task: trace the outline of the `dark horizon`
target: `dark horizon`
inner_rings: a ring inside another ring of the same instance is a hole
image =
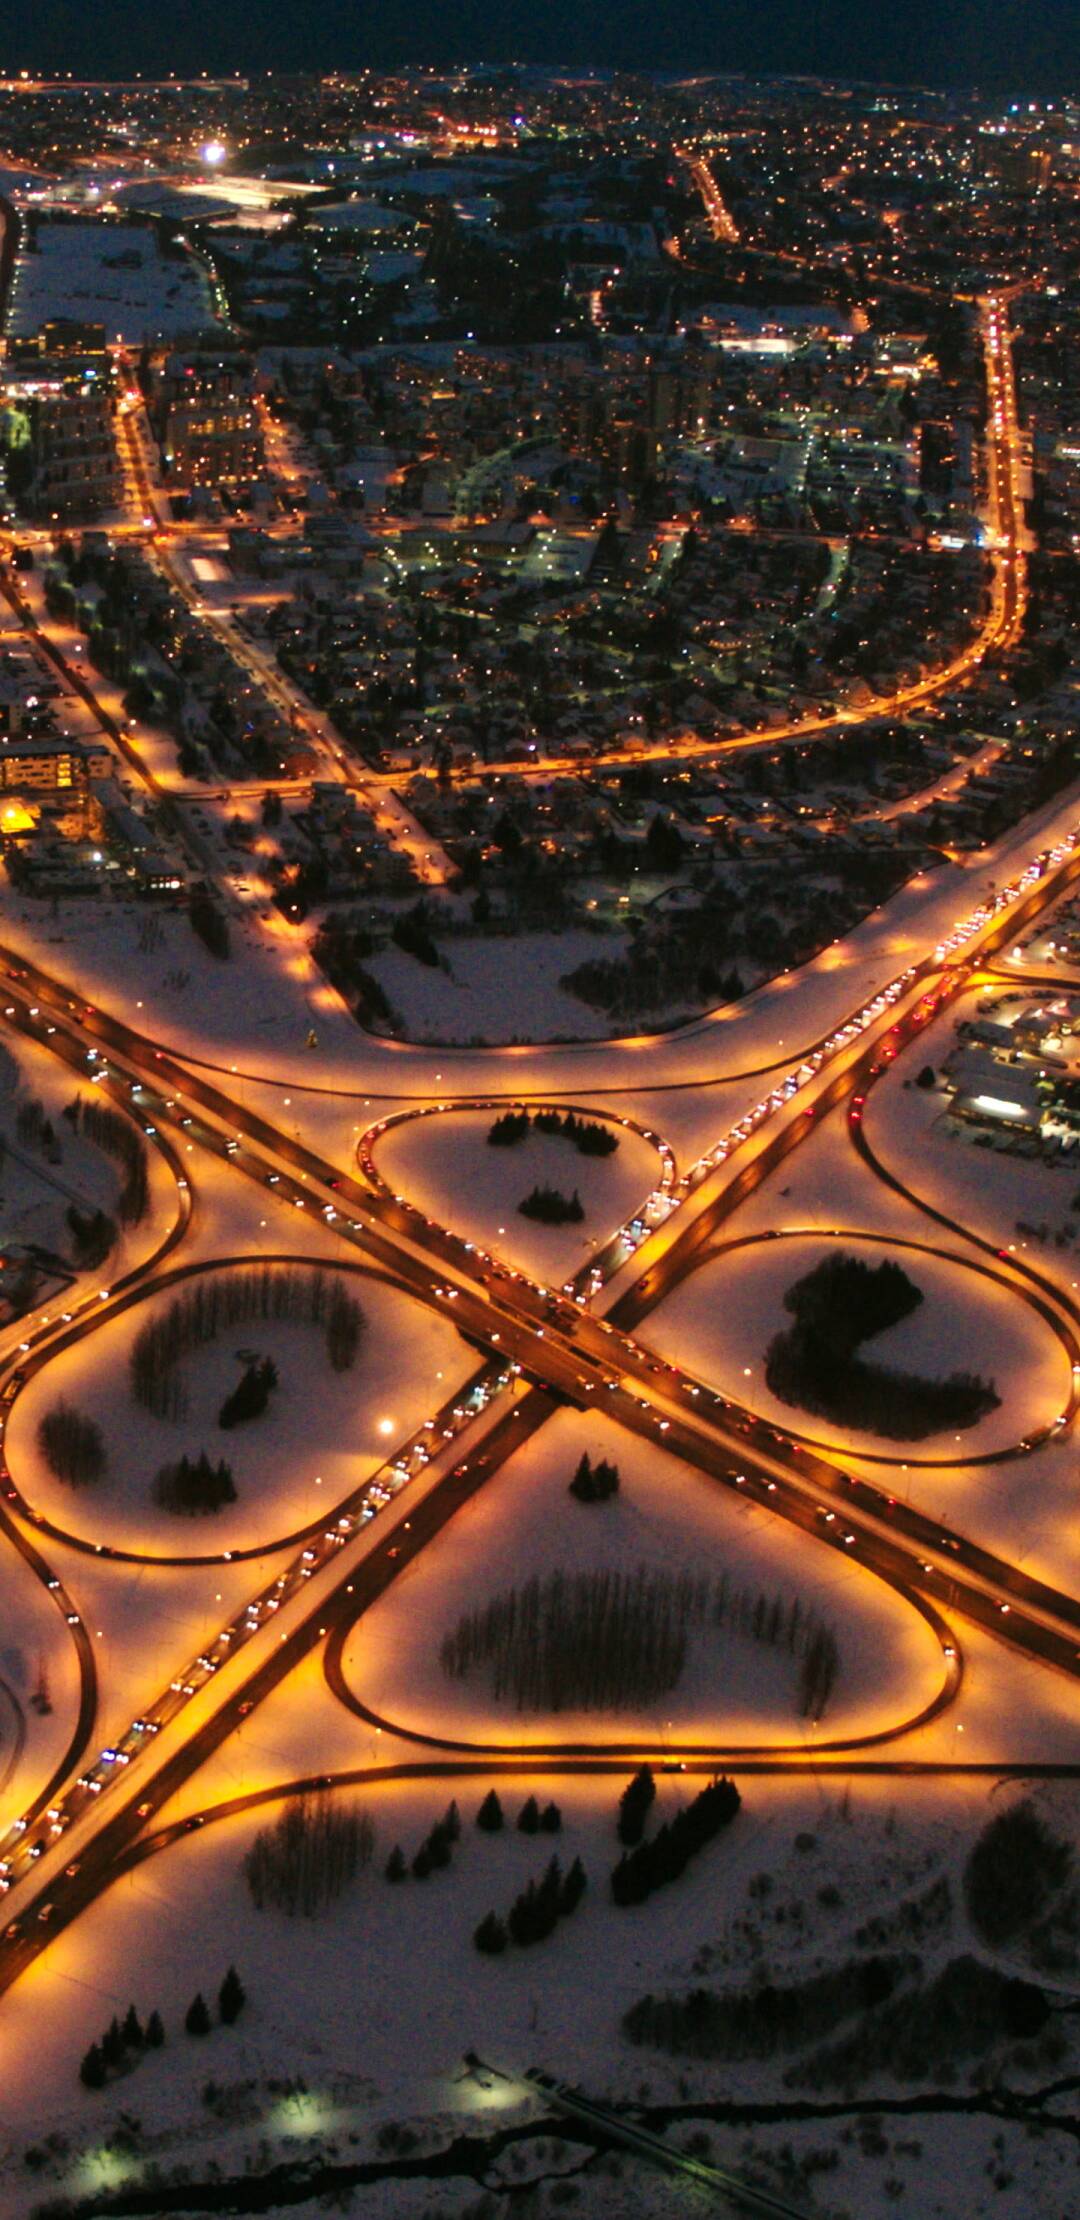
[[[665,7],[599,0],[583,10],[562,3],[540,11],[517,0],[481,7],[476,0],[388,0],[372,11],[351,0],[327,0],[312,13],[270,5],[255,12],[233,0],[190,0],[167,21],[134,0],[103,0],[93,12],[75,8],[69,0],[40,0],[19,26],[9,21],[0,49],[0,69],[104,79],[207,73],[301,72],[506,63],[683,73],[798,75],[947,90],[981,89],[994,94],[1067,94],[1080,86],[1080,10],[1068,0],[1004,0],[991,11],[982,0],[956,0],[948,11],[933,0],[899,0],[888,8],[844,0],[766,0],[759,7],[732,0],[704,9],[693,0],[669,0]]]

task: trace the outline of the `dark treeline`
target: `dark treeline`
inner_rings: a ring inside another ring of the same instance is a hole
[[[144,1139],[127,1117],[107,1102],[77,1095],[62,1113],[73,1127],[118,1163],[123,1174],[123,1185],[117,1203],[117,1214],[122,1225],[131,1226],[141,1223],[149,1203],[148,1158]]]
[[[486,1136],[490,1146],[512,1147],[524,1140],[531,1128],[544,1135],[567,1139],[584,1156],[606,1158],[616,1152],[619,1146],[619,1138],[607,1125],[580,1118],[573,1112],[563,1113],[553,1109],[538,1110],[534,1114],[522,1109],[503,1113],[495,1119]]]
[[[766,1350],[765,1375],[769,1388],[781,1401],[836,1423],[897,1440],[920,1440],[941,1430],[972,1425],[1000,1403],[992,1382],[963,1370],[941,1379],[925,1378],[861,1360],[855,1353],[861,1343],[907,1315],[923,1300],[921,1292],[894,1261],[875,1267],[842,1252],[827,1258],[788,1290],[783,1300],[795,1323],[773,1339]]]
[[[258,1832],[242,1864],[255,1909],[273,1908],[287,1914],[314,1917],[336,1900],[353,1882],[359,1871],[369,1863],[374,1845],[374,1828],[369,1816],[355,1805],[336,1805],[326,1791],[291,1798],[274,1824]]]
[[[133,1399],[157,1418],[179,1420],[187,1414],[188,1394],[177,1368],[182,1358],[233,1325],[260,1319],[319,1324],[325,1329],[328,1358],[334,1370],[347,1370],[354,1361],[365,1322],[361,1306],[332,1271],[257,1264],[206,1276],[187,1288],[160,1313],[148,1319],[137,1334],[130,1356],[130,1382]]]
[[[614,1903],[623,1907],[640,1904],[657,1889],[680,1877],[691,1859],[733,1821],[741,1807],[741,1796],[734,1782],[723,1776],[707,1784],[688,1806],[676,1813],[672,1821],[662,1824],[654,1836],[625,1851],[611,1874],[611,1892]]]
[[[153,1495],[156,1502],[167,1511],[187,1516],[210,1515],[237,1498],[231,1467],[221,1459],[215,1465],[205,1451],[196,1458],[185,1456],[160,1468],[153,1483]]]
[[[106,1471],[107,1461],[102,1435],[96,1422],[61,1401],[43,1416],[38,1425],[37,1440],[41,1454],[56,1477],[72,1486],[92,1485],[101,1480]]]
[[[485,1672],[496,1699],[510,1698],[519,1710],[612,1709],[628,1704],[647,1704],[676,1687],[686,1661],[688,1629],[698,1626],[723,1629],[788,1654],[796,1664],[800,1708],[804,1716],[822,1717],[840,1670],[840,1650],[830,1627],[796,1597],[731,1586],[726,1576],[639,1567],[626,1571],[610,1569],[536,1576],[464,1614],[442,1642],[439,1660],[451,1680]]]
[[[546,1183],[536,1185],[518,1205],[518,1213],[541,1223],[555,1225],[583,1222],[585,1214],[577,1189],[568,1197]]]
[[[719,1993],[700,1988],[681,1996],[644,1996],[623,2016],[623,2030],[630,2040],[678,2055],[735,2062],[750,2059],[768,2059],[831,2035],[846,2019],[882,2003],[919,1969],[917,1957],[899,1954],[850,1960],[782,1987],[770,1981],[744,1990]]]

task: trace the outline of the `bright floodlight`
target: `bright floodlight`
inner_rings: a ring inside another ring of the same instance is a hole
[[[205,165],[212,168],[222,165],[226,159],[227,150],[223,142],[217,139],[205,142],[200,151],[201,159]]]

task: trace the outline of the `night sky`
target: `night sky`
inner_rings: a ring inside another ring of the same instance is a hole
[[[664,70],[803,72],[942,86],[978,85],[1003,92],[1080,90],[1080,0],[819,0],[592,0],[399,0],[183,0],[171,7],[134,0],[25,0],[7,14],[0,38],[0,69],[63,70],[90,77],[178,71],[381,67],[398,63],[504,59]]]

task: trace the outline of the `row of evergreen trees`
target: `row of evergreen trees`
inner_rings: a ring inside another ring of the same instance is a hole
[[[518,1205],[518,1213],[536,1222],[552,1225],[584,1222],[585,1212],[577,1189],[568,1197],[548,1183],[537,1183]]]
[[[352,1885],[359,1871],[369,1863],[374,1845],[374,1827],[370,1817],[354,1804],[335,1803],[328,1791],[320,1790],[291,1797],[274,1823],[257,1834],[243,1861],[243,1870],[256,1910],[271,1907],[290,1916],[316,1917]]]
[[[80,2080],[87,2089],[102,2089],[112,2075],[128,2071],[146,2051],[160,2049],[165,2041],[165,2031],[160,2012],[153,2009],[144,2027],[132,2002],[122,2023],[115,2015],[99,2040],[91,2043],[80,2064]],[[234,2025],[246,2001],[246,1993],[234,1966],[230,1966],[218,1991],[218,2015],[222,2025]],[[209,2008],[202,1993],[198,1992],[189,2006],[185,2018],[185,2030],[189,2035],[200,2036],[210,2033],[213,2024]]]
[[[107,1468],[107,1458],[101,1430],[94,1420],[62,1401],[42,1416],[37,1429],[37,1442],[41,1455],[55,1476],[70,1486],[77,1487],[96,1484],[103,1478]]]
[[[144,1138],[126,1115],[97,1096],[88,1098],[77,1094],[65,1108],[63,1115],[73,1127],[119,1164],[123,1175],[123,1184],[116,1206],[120,1224],[133,1227],[142,1221],[149,1204],[148,1158]]]
[[[346,1371],[354,1363],[366,1321],[360,1305],[333,1271],[270,1264],[239,1267],[199,1278],[167,1306],[147,1319],[136,1335],[130,1358],[130,1383],[133,1399],[157,1418],[177,1420],[186,1416],[189,1396],[177,1370],[182,1357],[215,1339],[222,1330],[255,1320],[279,1320],[323,1326],[329,1362],[335,1371]]]
[[[408,1864],[400,1844],[394,1846],[386,1863],[385,1878],[393,1884],[404,1880],[410,1871],[415,1879],[427,1879],[432,1872],[447,1868],[451,1862],[453,1849],[461,1836],[461,1821],[456,1801],[451,1801],[443,1817],[433,1825]]]
[[[215,1463],[204,1450],[195,1458],[184,1455],[160,1468],[153,1483],[153,1496],[159,1506],[169,1512],[187,1516],[211,1515],[237,1498],[231,1466],[223,1459]]]
[[[727,1777],[719,1777],[703,1788],[688,1806],[678,1812],[671,1821],[662,1825],[653,1837],[625,1850],[611,1874],[611,1892],[614,1903],[622,1907],[641,1903],[658,1888],[680,1877],[690,1859],[736,1818],[742,1802],[737,1786]]]
[[[473,1939],[476,1949],[487,1955],[499,1955],[510,1941],[521,1948],[547,1939],[560,1919],[571,1916],[579,1904],[587,1886],[587,1877],[580,1858],[576,1857],[565,1875],[557,1857],[552,1857],[539,1882],[530,1881],[514,1901],[505,1922],[494,1912],[489,1912],[476,1928]]]
[[[531,1114],[525,1109],[504,1112],[495,1119],[488,1132],[487,1144],[497,1147],[513,1147],[523,1141],[531,1128],[544,1135],[568,1139],[583,1156],[603,1158],[612,1155],[619,1148],[619,1138],[608,1126],[580,1118],[573,1112],[562,1113],[553,1109],[540,1110]]]
[[[392,1884],[403,1881],[411,1870],[414,1877],[424,1879],[434,1870],[445,1868],[450,1863],[452,1850],[460,1838],[461,1824],[456,1801],[452,1801],[442,1819],[436,1822],[409,1863],[400,1844],[394,1846],[386,1863],[385,1876]],[[518,1831],[528,1835],[559,1833],[562,1826],[561,1809],[552,1801],[541,1808],[535,1795],[530,1795],[521,1807],[516,1823]],[[482,1801],[475,1816],[475,1824],[480,1831],[491,1833],[502,1831],[506,1823],[498,1793],[492,1788]]]

